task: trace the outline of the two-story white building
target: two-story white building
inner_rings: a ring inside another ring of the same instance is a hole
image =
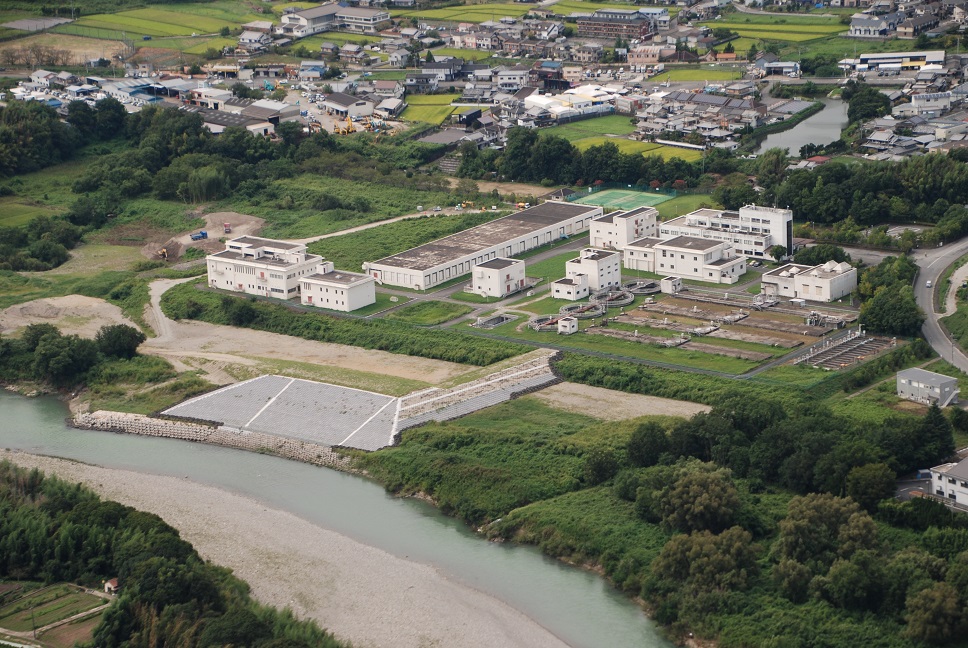
[[[707,239],[732,243],[739,253],[751,257],[767,257],[769,248],[775,245],[780,245],[786,248],[788,254],[792,254],[792,226],[793,216],[791,210],[752,205],[740,207],[739,212],[706,208],[699,209],[683,216],[661,223],[659,227],[659,238],[666,239],[682,236]]]
[[[764,273],[761,279],[762,289],[765,293],[773,290],[778,297],[804,299],[815,301],[830,302],[851,294],[857,287],[857,269],[844,262],[829,261],[824,264],[816,266],[809,266],[791,263]]]
[[[746,257],[738,254],[731,243],[686,236],[681,236],[665,240],[653,238],[644,238],[630,244],[623,249],[624,264],[627,269],[642,271],[717,284],[734,284],[746,270]]]
[[[948,503],[964,510],[968,505],[968,458],[957,463],[949,463],[936,466],[930,469],[932,482],[931,487],[931,493],[937,497],[945,499]]]
[[[340,311],[349,312],[368,306],[375,303],[375,279],[363,274],[335,270],[332,261],[322,261],[319,265],[317,272],[303,277],[300,282],[300,301],[304,305]]]
[[[579,256],[566,262],[565,268],[566,276],[551,283],[551,297],[575,301],[588,296],[591,292],[621,285],[621,256],[618,252],[586,248],[580,252]]]
[[[383,24],[390,22],[390,13],[381,9],[372,9],[357,7],[342,7],[335,16],[343,29],[356,32],[365,33],[377,33]]]
[[[207,256],[208,285],[214,288],[257,295],[288,299],[299,295],[301,279],[317,272],[323,257],[307,253],[305,244],[297,244],[251,236],[242,236],[228,241],[224,251]]]
[[[333,29],[338,25],[337,14],[342,8],[337,3],[329,3],[300,11],[283,14],[280,25],[276,30],[278,34],[293,38],[302,38]]]
[[[502,298],[512,293],[522,290],[525,286],[526,279],[525,272],[525,262],[521,260],[499,257],[479,264],[474,267],[472,275],[472,290],[476,294],[486,297]]]
[[[593,248],[622,250],[627,245],[642,238],[653,237],[657,236],[658,211],[652,207],[641,207],[634,210],[615,212],[601,216],[593,220],[590,227],[590,243]]]
[[[952,377],[918,368],[912,368],[897,372],[896,379],[897,395],[902,398],[925,404],[937,404],[940,408],[956,403],[958,399],[959,390],[957,378]],[[964,503],[968,503],[967,498]]]

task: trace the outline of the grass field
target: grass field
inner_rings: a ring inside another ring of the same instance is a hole
[[[182,14],[189,14],[218,19],[225,22],[238,25],[255,20],[271,20],[274,16],[250,11],[251,6],[247,3],[241,3],[236,0],[213,0],[203,3],[188,3],[168,4],[164,5],[166,11]]]
[[[333,43],[339,46],[348,43],[353,43],[363,45],[379,42],[381,38],[359,34],[355,34],[335,32],[327,32],[298,40],[296,45],[304,46],[309,50],[313,52],[318,52],[321,44],[325,42]]]
[[[492,52],[484,50],[476,50],[452,48],[445,47],[432,50],[434,57],[445,56],[449,56],[466,60],[474,61],[478,61],[486,59],[490,57]]]
[[[619,208],[625,210],[632,209],[643,206],[655,206],[671,199],[669,195],[658,193],[649,193],[641,191],[614,189],[607,189],[586,196],[575,201],[581,204]]]
[[[139,35],[147,35],[155,37],[180,36],[188,36],[194,33],[216,33],[223,27],[237,27],[239,24],[213,17],[151,8],[146,8],[112,14],[95,14],[88,16],[83,16],[73,24],[77,26],[126,32]]]
[[[410,106],[423,106],[432,105],[436,106],[443,105],[448,105],[461,96],[458,94],[436,94],[434,95],[417,95],[409,96],[406,100]]]
[[[449,105],[430,105],[414,106],[412,105],[407,107],[401,115],[401,119],[406,121],[421,122],[438,125],[447,120],[456,108]]]
[[[667,81],[718,81],[733,80],[742,78],[743,70],[739,68],[702,67],[702,68],[689,67],[687,68],[672,68],[650,79],[650,82]]]
[[[590,13],[600,9],[608,8],[625,9],[635,8],[632,3],[587,2],[580,0],[560,0],[549,7],[559,15],[567,16],[572,13]],[[679,11],[679,7],[669,5],[668,9],[671,16],[676,15]]]
[[[573,142],[578,149],[583,151],[589,148],[609,142],[615,144],[619,151],[627,154],[640,153],[647,156],[657,155],[667,160],[674,158],[678,158],[684,161],[692,161],[699,160],[702,156],[700,151],[667,146],[648,142],[644,142],[620,138],[612,138],[601,136],[586,138]]]
[[[471,307],[446,302],[432,301],[421,301],[388,313],[386,319],[402,321],[421,326],[435,326],[465,315],[473,310]]]
[[[687,213],[694,211],[705,205],[711,206],[717,208],[722,208],[709,194],[688,194],[679,196],[655,206],[661,218],[665,220]]]
[[[370,80],[396,80],[401,81],[406,78],[406,71],[402,70],[390,70],[386,71],[376,71],[371,73]]]
[[[31,221],[35,217],[43,215],[50,215],[57,212],[49,208],[42,206],[22,204],[16,200],[4,199],[0,201],[0,227],[16,227],[25,225]]]
[[[587,138],[604,135],[626,135],[635,131],[635,126],[629,117],[616,115],[611,115],[569,123],[544,129],[540,132],[545,135],[553,135],[564,138],[573,142]]]
[[[519,18],[528,12],[529,6],[522,4],[494,4],[469,5],[436,9],[417,9],[397,11],[391,11],[391,17],[409,18],[413,17],[429,20],[441,20],[459,22],[479,23],[491,20],[498,20],[503,17],[510,17]]]
[[[85,593],[74,585],[60,584],[38,590],[11,602],[0,608],[0,628],[18,632],[30,631],[33,627],[42,627],[104,604],[104,599]]]

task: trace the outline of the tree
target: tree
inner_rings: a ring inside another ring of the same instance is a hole
[[[658,463],[661,456],[669,451],[669,440],[665,430],[657,423],[650,421],[638,425],[631,435],[626,448],[629,461],[635,466],[646,467],[652,466]]]
[[[57,336],[47,335],[40,340],[34,352],[33,372],[36,378],[61,385],[67,384],[78,379],[98,362],[98,346],[91,340],[80,338],[76,335],[66,336]]]
[[[826,573],[836,558],[848,558],[855,550],[875,547],[877,540],[877,528],[870,516],[861,510],[858,504],[852,500],[827,494],[811,494],[792,499],[788,506],[788,514],[779,524],[779,536],[773,550],[778,560],[790,559],[805,565],[815,574]]]
[[[123,324],[101,326],[95,337],[99,350],[106,356],[130,359],[136,355],[138,346],[147,339],[144,333],[134,327]]]
[[[125,133],[125,125],[127,116],[127,112],[124,106],[116,99],[110,97],[97,101],[95,105],[96,121],[96,132],[99,139],[110,139],[123,136]]]
[[[663,524],[668,528],[684,532],[707,530],[716,533],[732,525],[740,506],[739,494],[730,479],[729,470],[715,468],[715,464],[706,464],[691,462],[683,465],[677,472],[673,485],[662,492],[658,500],[658,511],[662,517]]]
[[[874,511],[880,501],[892,496],[896,489],[896,473],[884,463],[875,463],[856,467],[850,470],[847,476],[846,485],[847,494],[867,511]]]
[[[750,45],[747,54],[747,60],[751,62],[755,61],[758,53],[758,50],[755,43]]]
[[[614,452],[609,448],[594,448],[585,455],[584,466],[584,479],[587,484],[592,485],[597,485],[613,477],[618,471],[619,465]]]
[[[733,527],[717,535],[704,530],[685,535],[676,535],[666,543],[652,565],[652,571],[657,576],[694,592],[737,590],[745,589],[756,572],[756,556],[760,548],[752,542],[751,534],[740,527]]]
[[[909,336],[914,336],[918,334],[925,319],[924,313],[918,306],[914,297],[913,289],[910,285],[900,286],[895,285],[878,288],[874,296],[862,305],[859,322],[872,332],[894,335]]]
[[[745,173],[734,172],[726,176],[712,192],[713,198],[727,209],[736,210],[743,206],[755,203],[758,195],[749,182]]]
[[[727,42],[725,46],[724,47],[724,53],[735,53],[735,49],[732,42]]]
[[[787,250],[786,246],[780,245],[772,245],[767,251],[767,254],[770,256],[778,263],[787,255]]]
[[[874,611],[879,607],[886,583],[882,559],[875,551],[863,550],[855,552],[849,560],[841,559],[834,562],[827,575],[819,584],[825,597],[834,604],[845,609]]]
[[[794,262],[799,264],[808,265],[819,265],[828,261],[843,262],[850,262],[852,257],[841,247],[832,244],[823,243],[809,247],[806,247],[796,252],[794,256]]]
[[[425,60],[426,63],[431,63],[435,61],[432,51],[428,50],[426,53]]]
[[[768,200],[774,198],[778,187],[785,177],[789,159],[786,149],[772,148],[759,156],[757,167],[757,183],[765,189]]]
[[[938,645],[948,643],[961,635],[964,630],[965,622],[964,608],[954,587],[947,583],[941,582],[933,585],[912,596],[907,600],[905,619],[908,625],[903,634],[912,639]]]
[[[77,100],[70,102],[67,107],[68,112],[66,121],[78,131],[85,139],[93,136],[96,130],[96,116],[94,111],[89,104],[83,101]]]

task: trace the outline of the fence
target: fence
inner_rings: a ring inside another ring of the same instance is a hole
[[[594,193],[610,189],[619,189],[629,191],[637,191],[642,193],[666,195],[673,199],[682,193],[676,190],[663,188],[654,189],[640,185],[629,185],[624,183],[608,182],[599,184],[592,185],[585,187],[577,188],[575,193],[563,199],[568,202],[573,202]]]

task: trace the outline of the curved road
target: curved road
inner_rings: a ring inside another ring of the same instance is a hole
[[[938,248],[931,248],[927,250],[916,250],[915,260],[920,268],[920,273],[913,288],[918,305],[924,310],[927,317],[922,329],[926,339],[935,351],[943,358],[968,374],[968,357],[955,345],[942,329],[938,319],[944,315],[935,312],[934,303],[934,288],[927,288],[927,281],[931,280],[932,286],[937,286],[941,274],[946,268],[968,252],[968,237]]]

